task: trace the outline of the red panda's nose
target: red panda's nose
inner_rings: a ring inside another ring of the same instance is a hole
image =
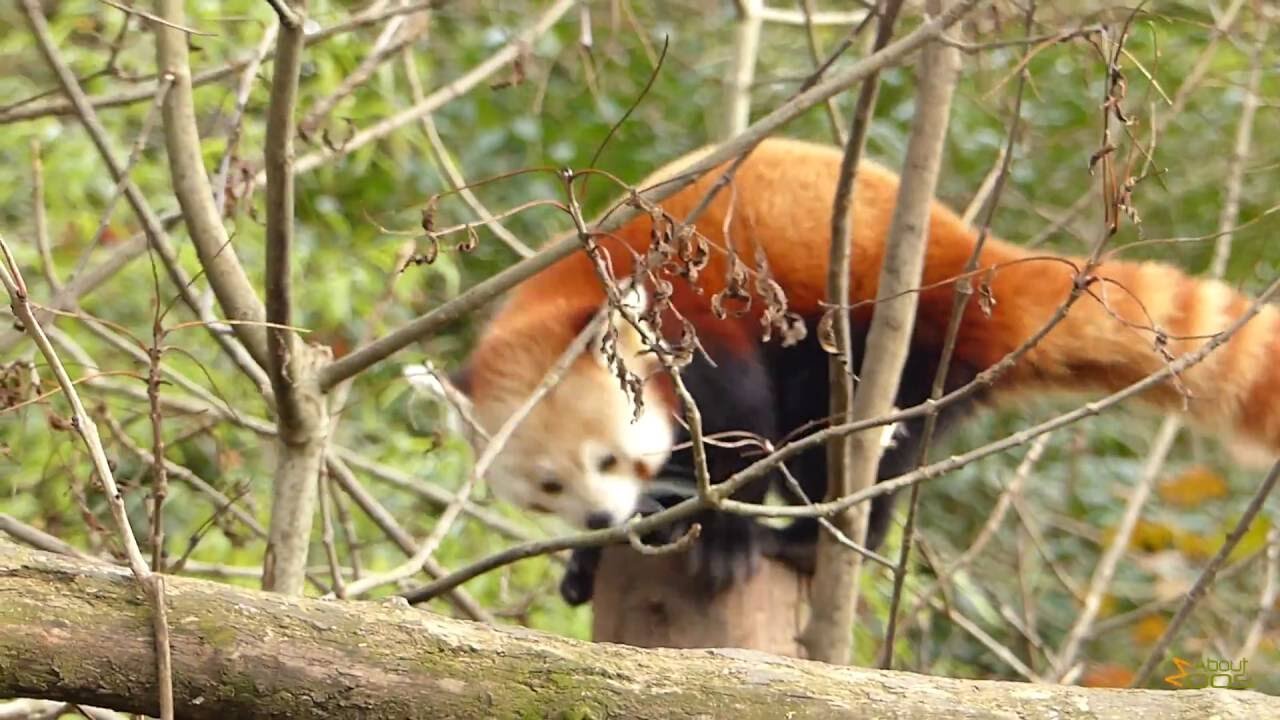
[[[595,511],[588,514],[586,521],[587,528],[591,530],[597,530],[609,527],[613,524],[613,519],[612,514],[606,511]]]

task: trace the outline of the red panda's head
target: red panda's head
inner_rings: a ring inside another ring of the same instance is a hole
[[[637,419],[630,396],[623,391],[602,350],[601,331],[596,331],[586,350],[575,359],[559,381],[519,423],[493,460],[484,478],[496,496],[528,511],[552,513],[574,526],[596,529],[621,523],[637,512],[647,485],[666,462],[672,450],[675,429],[667,400],[650,381],[643,386],[643,409]],[[595,313],[596,307],[573,307],[552,299],[535,307],[509,308],[510,314],[492,327],[472,354],[457,384],[470,401],[473,420],[491,436],[520,408]],[[644,352],[640,333],[616,316],[611,323],[617,332],[616,353],[632,373],[645,380],[657,369],[657,362]],[[629,293],[630,302],[644,303],[643,291]]]

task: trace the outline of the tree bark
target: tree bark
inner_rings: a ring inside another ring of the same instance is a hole
[[[644,555],[626,546],[605,548],[592,600],[594,641],[618,643],[644,648],[741,648],[797,658],[805,656],[797,638],[807,619],[807,581],[782,563],[763,558],[759,571],[745,582],[735,584],[709,601],[685,581],[684,553]]]
[[[890,713],[899,718],[1035,717],[1080,718],[1259,718],[1280,716],[1280,699],[1249,691],[1205,690],[1172,692],[1100,689],[934,678],[906,673],[839,667],[745,651],[642,650],[616,645],[583,643],[517,628],[490,627],[386,603],[360,603],[296,598],[174,576],[167,580],[177,715],[184,718],[684,718],[858,718]],[[61,557],[0,542],[0,697],[30,697],[83,703],[155,715],[157,694],[150,606],[125,568]]]

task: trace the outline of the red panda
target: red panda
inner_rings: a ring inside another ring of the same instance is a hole
[[[828,413],[828,355],[819,339],[830,245],[829,225],[841,154],[837,148],[789,139],[769,139],[759,144],[692,226],[710,247],[693,278],[681,253],[647,274],[640,302],[670,295],[657,329],[668,341],[681,337],[686,319],[701,346],[681,376],[701,411],[704,434],[748,433],[776,443],[823,427]],[[692,488],[691,464],[678,396],[633,327],[616,322],[615,351],[643,382],[643,409],[638,416],[596,341],[516,429],[487,474],[494,493],[527,510],[555,513],[578,527],[598,528],[620,523],[680,481]],[[1114,391],[1162,368],[1170,359],[1194,350],[1245,312],[1251,301],[1221,282],[1192,278],[1163,263],[1106,261],[1092,273],[1099,279],[1050,332],[987,390],[939,413],[939,433],[978,405],[992,405],[1020,394],[1089,390]],[[514,412],[606,300],[603,284],[586,252],[559,261],[518,286],[492,318],[457,378],[481,427],[492,432]],[[970,302],[961,321],[945,390],[962,387],[1040,330],[1068,297],[1083,259],[1037,254],[992,236],[981,250],[975,280],[986,300]],[[1192,421],[1273,452],[1280,450],[1280,409],[1273,400],[1280,385],[1280,311],[1269,305],[1208,358],[1143,396],[1158,408],[1181,409],[1185,399]],[[927,252],[912,343],[897,399],[898,407],[916,406],[929,396],[953,305],[954,285],[976,247],[977,232],[937,201],[929,214]],[[748,518],[708,511],[692,519],[703,527],[688,556],[691,575],[711,593],[750,573],[762,552],[795,558],[816,539],[816,523],[800,520],[783,530],[770,529]],[[858,369],[900,181],[891,171],[864,161],[857,172],[852,212],[851,317],[855,340],[851,368]],[[660,256],[652,244],[671,228],[656,228],[653,214],[641,213],[614,233],[596,239],[614,278],[630,278],[638,258]],[[804,324],[805,336],[796,343],[762,333],[768,287],[780,288],[789,314]],[[715,443],[706,447],[711,480],[718,483],[759,456],[758,448]],[[825,452],[820,447],[789,461],[788,468],[812,500],[825,496]],[[571,604],[589,600],[599,551],[579,551],[560,590]],[[908,471],[916,460],[919,428],[909,424],[880,462],[880,480]],[[722,174],[723,165],[659,204],[668,218],[687,218]],[[891,512],[891,496],[873,502],[868,546],[880,544]],[[761,256],[776,286],[730,280],[743,269],[758,271]],[[768,478],[739,492],[738,499],[760,502],[779,478]],[[666,178],[704,154],[704,149],[670,164],[650,179]],[[716,305],[728,287],[746,312],[724,313]]]

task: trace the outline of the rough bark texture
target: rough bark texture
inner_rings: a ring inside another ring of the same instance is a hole
[[[891,716],[901,718],[1221,718],[1258,719],[1280,717],[1280,700],[1252,692],[1220,690],[1170,691],[1108,690],[934,678],[899,672],[872,671],[776,657],[750,651],[642,650],[617,645],[584,643],[519,629],[495,628],[387,604],[310,600],[175,577],[168,581],[177,716],[185,718],[616,718],[854,718]],[[63,700],[155,714],[156,690],[149,606],[126,569],[65,558],[0,542],[0,695]]]
[[[790,657],[803,657],[803,650],[796,638],[807,620],[807,582],[779,561],[763,560],[759,571],[747,582],[738,584],[708,601],[684,580],[684,553],[645,556],[627,546],[605,549],[593,597],[593,639],[598,642],[618,643],[645,648],[744,648]]]

